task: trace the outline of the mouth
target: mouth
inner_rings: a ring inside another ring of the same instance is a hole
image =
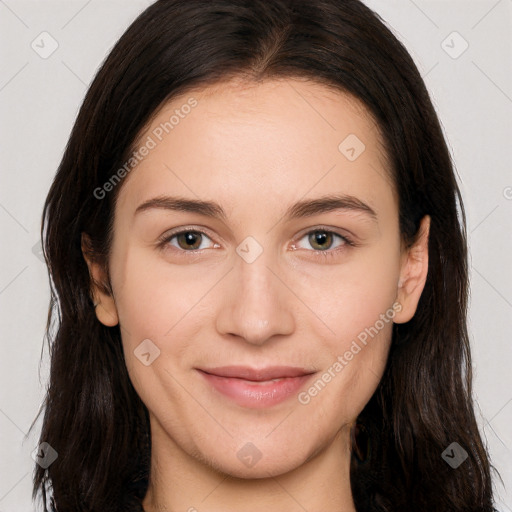
[[[315,373],[302,368],[287,366],[277,366],[258,369],[240,366],[231,366],[202,369],[196,369],[211,387],[211,391],[219,393],[243,407],[256,408],[266,408],[279,404],[297,393],[300,389],[311,377]]]

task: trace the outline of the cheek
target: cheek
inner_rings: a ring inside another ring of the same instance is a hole
[[[342,425],[354,420],[363,409],[374,393],[382,377],[386,364],[391,341],[393,318],[397,311],[392,307],[375,307],[366,309],[364,314],[360,314],[358,319],[348,317],[346,322],[337,326],[337,335],[323,340],[322,351],[324,355],[322,367],[309,387],[299,394],[297,401],[324,417],[323,421],[335,428],[336,425]]]
[[[331,348],[343,349],[345,343],[356,337],[366,329],[372,327],[387,310],[393,306],[397,295],[397,285],[399,274],[399,250],[386,250],[383,243],[371,248],[355,249],[345,263],[338,265],[310,267],[312,271],[302,274],[297,285],[297,295],[306,298],[316,316],[324,322],[328,329]]]
[[[170,409],[185,407],[187,396],[173,377],[177,372],[189,371],[187,363],[190,358],[191,341],[199,338],[199,332],[205,325],[206,317],[211,318],[211,302],[206,295],[219,279],[206,269],[174,265],[170,265],[163,259],[149,257],[148,251],[135,248],[128,248],[120,252],[124,256],[116,260],[112,277],[121,329],[126,366],[132,382],[143,402],[151,409],[157,409],[159,400],[155,401],[155,396],[166,397],[167,402],[175,404]],[[152,362],[146,367],[148,360]]]
[[[317,292],[311,300],[316,314],[328,326],[328,330],[322,329],[322,335],[318,337],[318,348],[324,355],[322,369],[319,373],[318,378],[299,400],[302,404],[316,403],[320,410],[330,410],[336,417],[335,425],[344,419],[356,417],[371,397],[379,383],[385,368],[390,345],[394,317],[401,310],[401,306],[396,302],[397,284],[399,269],[397,253],[380,248],[364,255],[344,267],[340,267],[322,282],[330,283],[321,293]],[[308,279],[304,286],[312,282]]]
[[[217,280],[208,270],[199,266],[171,265],[162,258],[149,257],[148,249],[128,248],[116,267],[115,281],[118,285],[118,297],[116,301],[120,322],[126,332],[132,334],[133,342],[137,341],[136,337],[153,338],[164,341],[170,337],[185,324],[192,334],[195,330],[195,326],[200,327],[205,305],[209,302],[204,296]]]

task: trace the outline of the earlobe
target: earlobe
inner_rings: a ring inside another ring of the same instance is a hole
[[[428,253],[430,226],[431,218],[427,215],[422,219],[417,237],[413,245],[406,250],[403,257],[397,291],[397,300],[401,305],[401,311],[394,316],[394,323],[405,323],[412,319],[415,313],[422,293],[424,288],[428,272]]]
[[[104,325],[110,327],[116,326],[119,322],[118,319],[117,310],[113,301],[113,298],[105,301],[101,300],[101,302],[97,303],[95,309],[97,319]]]
[[[112,327],[118,324],[118,319],[117,308],[112,294],[108,291],[108,287],[101,283],[106,283],[106,278],[104,269],[102,265],[94,259],[94,254],[91,247],[90,239],[86,233],[82,233],[81,238],[81,243],[82,253],[88,267],[91,284],[91,297],[93,301],[96,316],[99,321],[106,326]]]

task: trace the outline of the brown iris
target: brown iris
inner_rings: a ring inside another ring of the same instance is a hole
[[[330,241],[327,248],[332,245],[332,236],[333,234],[326,231],[315,231],[310,234],[308,238],[310,243],[311,243],[312,247],[318,250],[326,249],[325,245],[326,241]],[[319,244],[323,246],[319,248],[319,249],[315,246]]]
[[[185,232],[175,235],[178,241],[178,245],[183,249],[191,249],[193,250],[198,249],[201,244],[202,237],[202,233],[191,231],[187,231],[189,232]]]

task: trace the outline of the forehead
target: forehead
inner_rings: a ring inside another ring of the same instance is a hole
[[[120,205],[163,193],[178,192],[201,197],[221,196],[224,190],[228,204],[239,198],[260,200],[274,195],[282,198],[303,196],[312,188],[324,193],[340,187],[343,192],[376,195],[383,186],[394,194],[379,128],[364,105],[350,95],[318,83],[302,79],[278,79],[255,83],[235,79],[203,88],[191,89],[168,102],[153,115],[150,123],[137,139],[134,150],[148,144],[151,148],[125,179],[119,199]]]

